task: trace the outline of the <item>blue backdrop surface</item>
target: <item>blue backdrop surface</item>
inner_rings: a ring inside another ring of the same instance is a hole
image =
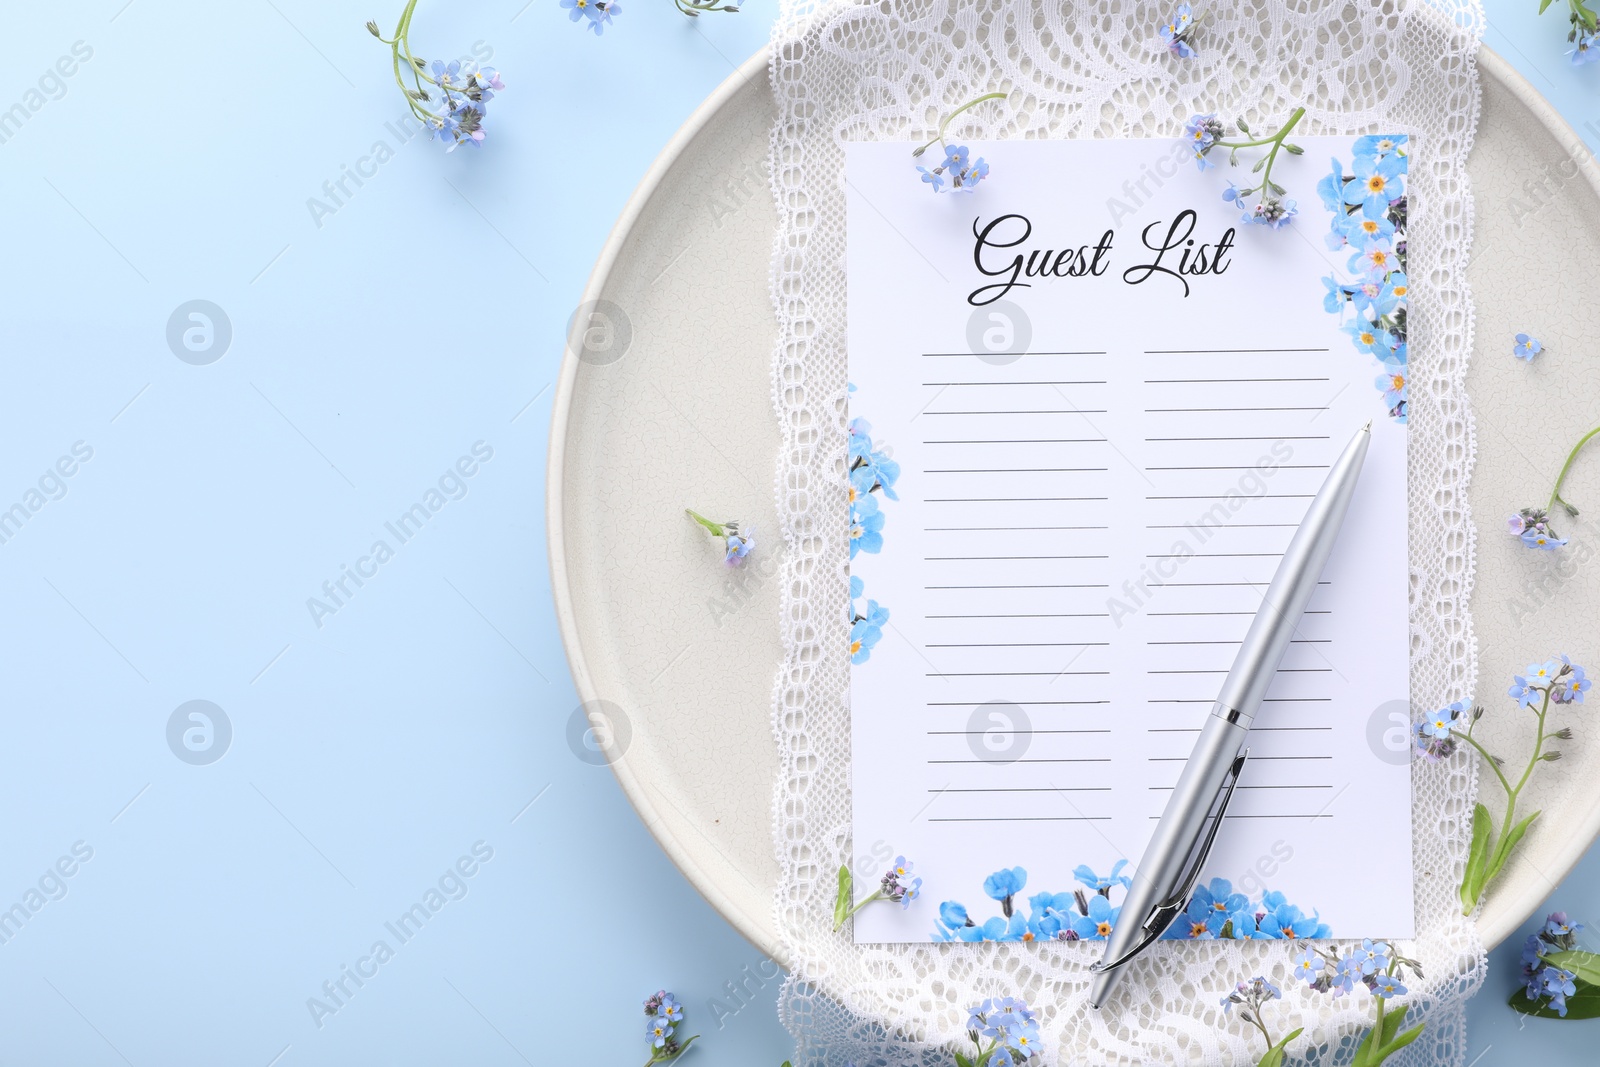
[[[488,147],[451,154],[406,130],[386,51],[361,28],[367,17],[390,23],[402,2],[94,0],[8,8],[0,56],[0,192],[11,205],[3,263],[0,508],[24,507],[0,532],[0,642],[7,668],[0,841],[0,914],[0,1061],[23,1064],[643,1063],[642,997],[661,986],[679,993],[704,1067],[776,1065],[790,1049],[776,1021],[774,968],[699,898],[650,839],[606,770],[574,757],[564,731],[576,701],[552,617],[541,498],[551,396],[568,318],[606,233],[656,153],[705,95],[766,40],[774,0],[750,0],[744,13],[685,19],[663,0],[634,0],[602,39],[571,25],[554,0],[423,3],[412,33],[420,54],[478,58],[501,69],[509,87],[490,107]],[[1567,66],[1557,15],[1537,18],[1532,0],[1492,0],[1489,38],[1593,143],[1600,69]],[[1575,1059],[1593,1024],[1525,1023],[1503,1006],[1517,971],[1515,944],[1498,951],[1470,1033],[1477,1065]],[[1580,920],[1598,914],[1600,860],[1594,854],[1552,897]]]

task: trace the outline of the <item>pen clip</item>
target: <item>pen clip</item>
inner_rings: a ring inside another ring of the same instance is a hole
[[[1185,908],[1185,903],[1197,880],[1211,849],[1250,750],[1245,749],[1233,761],[1213,803],[1213,811],[1206,816],[1209,826],[1198,836],[1169,896],[1153,907],[1141,927],[1142,935],[1139,941],[1114,960],[1098,962],[1091,967],[1092,972],[1109,970],[1123,965],[1158,939]]]

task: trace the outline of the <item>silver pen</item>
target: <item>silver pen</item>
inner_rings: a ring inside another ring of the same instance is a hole
[[[1215,838],[1249,751],[1244,746],[1250,725],[1275,674],[1335,544],[1357,484],[1371,438],[1371,421],[1353,437],[1331,468],[1285,552],[1138,867],[1101,961],[1096,966],[1088,1001],[1096,1009],[1105,1003],[1132,959],[1157,939],[1183,910]]]

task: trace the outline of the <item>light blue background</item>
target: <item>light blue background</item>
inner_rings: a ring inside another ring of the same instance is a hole
[[[0,48],[0,111],[19,101],[76,41],[94,54],[0,149],[0,194],[10,206],[1,272],[0,510],[19,500],[79,440],[94,453],[0,550],[0,637],[7,691],[0,797],[0,908],[18,900],[79,840],[94,854],[0,951],[0,1062],[23,1064],[533,1064],[642,1062],[642,997],[667,986],[686,1003],[701,1065],[776,1066],[791,1047],[774,1017],[775,981],[718,1024],[707,1003],[764,962],[672,869],[605,771],[573,758],[564,731],[576,702],[549,603],[542,502],[551,392],[568,318],[606,233],[649,162],[698,102],[766,39],[774,0],[750,0],[744,14],[684,19],[664,0],[634,0],[602,40],[569,24],[554,0],[422,4],[412,42],[426,56],[488,50],[510,87],[491,107],[489,148],[449,155],[418,137],[318,223],[307,207],[406,112],[366,18],[392,24],[402,0],[95,0],[89,3],[8,5]],[[1533,0],[1492,0],[1489,39],[1579,126],[1595,117],[1600,68],[1569,69],[1559,14],[1537,18]],[[1516,943],[1499,951],[1473,1017],[1470,1056],[1485,1067],[1577,1052],[1593,1026],[1521,1021],[1503,1006],[1516,972]],[[218,763],[194,767],[174,757],[164,731],[174,708],[195,698],[217,703],[233,726],[232,746]],[[177,360],[164,337],[169,314],[196,297],[224,308],[234,335],[221,361],[199,367]],[[478,841],[494,850],[453,900],[403,946],[384,929]],[[479,441],[494,454],[418,535],[402,546],[385,529]],[[381,937],[398,951],[319,1028],[305,1003]],[[381,537],[397,552],[318,627],[305,605]],[[1597,915],[1600,857],[1593,853],[1552,899],[1582,920]]]

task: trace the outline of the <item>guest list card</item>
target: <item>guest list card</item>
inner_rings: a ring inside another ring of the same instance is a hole
[[[1334,458],[1370,419],[1373,443],[1342,536],[1248,737],[1249,760],[1191,903],[1168,937],[1411,937],[1413,930],[1408,692],[1404,137],[1305,138],[1303,156],[1278,155],[1271,174],[1296,212],[1280,228],[1246,221],[1258,197],[1228,200],[1229,182],[1248,187],[1259,150],[1200,172],[1188,144],[1158,141],[1018,141],[969,144],[990,170],[974,191],[936,191],[919,177],[909,144],[858,143],[847,146],[853,820],[857,900],[876,887],[887,857],[906,856],[921,887],[905,906],[868,906],[853,920],[856,941],[1100,939],[1114,927],[1130,879],[1281,556]]]

